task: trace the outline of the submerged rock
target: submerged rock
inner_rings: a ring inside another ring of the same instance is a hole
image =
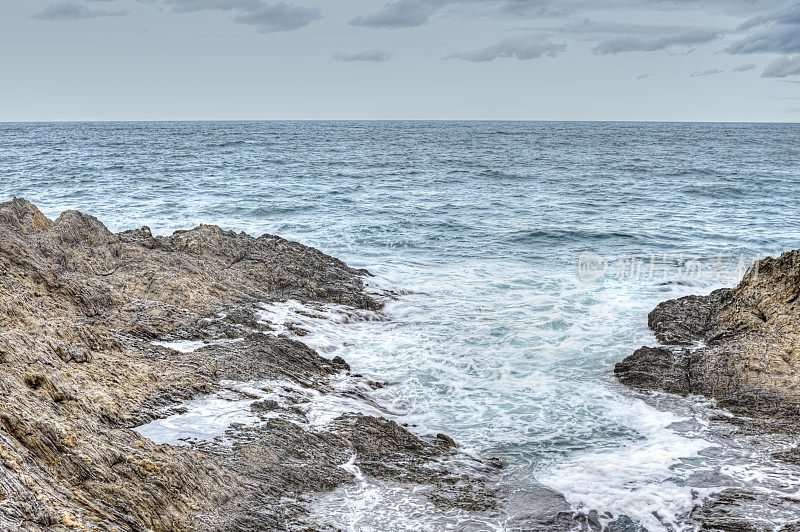
[[[369,274],[311,248],[270,235],[254,237],[205,225],[168,236],[153,236],[148,228],[114,234],[92,216],[69,210],[52,222],[23,198],[0,204],[0,495],[0,530],[263,530],[325,526],[306,522],[303,494],[329,490],[353,478],[341,465],[352,459],[364,472],[400,481],[451,487],[452,497],[436,504],[483,509],[494,506],[494,493],[473,477],[456,483],[440,463],[454,451],[447,438],[419,438],[390,420],[348,413],[322,428],[303,425],[300,413],[274,400],[253,401],[251,413],[264,417],[262,423],[228,429],[229,445],[159,446],[131,429],[158,418],[184,401],[220,390],[220,381],[276,380],[319,394],[334,393],[331,378],[349,369],[343,359],[327,360],[299,341],[269,334],[270,326],[258,321],[258,303],[290,299],[380,311],[382,301],[364,291],[363,277]],[[192,340],[198,349],[177,350],[150,343],[154,340]]]

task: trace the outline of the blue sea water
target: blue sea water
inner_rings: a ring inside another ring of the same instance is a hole
[[[754,449],[729,444],[708,432],[709,402],[636,394],[615,383],[612,366],[641,345],[655,343],[645,324],[647,312],[664,299],[735,284],[753,259],[800,247],[800,124],[756,124],[455,122],[197,122],[189,123],[94,123],[0,124],[0,198],[25,197],[51,217],[68,208],[94,214],[115,231],[146,225],[159,234],[208,222],[254,234],[273,233],[311,245],[376,274],[374,286],[400,288],[407,294],[386,308],[393,321],[318,326],[314,346],[346,358],[356,371],[393,384],[375,393],[376,400],[422,432],[451,434],[467,455],[499,457],[507,463],[500,482],[507,501],[500,511],[486,515],[437,510],[407,487],[367,480],[320,498],[314,506],[320,517],[344,529],[522,529],[560,493],[574,511],[628,516],[649,530],[681,530],[683,517],[705,495],[727,486],[753,486],[790,495],[800,494],[799,471],[767,461]],[[771,516],[777,526],[786,516]]]

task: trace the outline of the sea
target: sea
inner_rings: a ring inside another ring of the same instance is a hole
[[[304,340],[328,357],[341,356],[360,374],[390,384],[371,395],[391,418],[421,434],[446,433],[458,441],[463,457],[497,457],[506,464],[494,481],[504,498],[495,512],[445,511],[434,506],[412,486],[379,481],[357,474],[355,482],[315,498],[310,507],[316,519],[344,530],[521,530],[552,506],[596,517],[604,523],[628,523],[631,530],[689,530],[688,512],[715,491],[738,486],[788,497],[800,497],[800,469],[773,461],[758,443],[718,435],[711,420],[727,414],[706,398],[635,392],[617,383],[613,366],[642,345],[657,345],[647,326],[647,313],[660,301],[736,285],[753,260],[800,247],[800,124],[527,122],[307,122],[268,122],[0,123],[0,200],[23,196],[52,218],[68,208],[93,214],[114,231],[146,226],[159,235],[207,222],[256,235],[271,233],[315,247],[372,273],[369,290],[399,293],[385,308],[386,320],[335,319],[308,318],[299,302],[284,302],[265,312],[273,321],[303,320],[312,333]],[[777,528],[794,516],[779,512],[757,516]],[[204,424],[203,411],[192,422]]]

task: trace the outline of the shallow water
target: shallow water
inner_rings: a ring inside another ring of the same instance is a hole
[[[796,495],[798,471],[771,463],[753,446],[732,447],[706,430],[712,406],[668,397],[640,397],[615,383],[612,365],[653,339],[646,327],[646,313],[661,300],[735,284],[754,258],[800,247],[800,169],[800,125],[456,122],[382,123],[366,122],[232,123],[0,124],[0,197],[25,196],[51,217],[68,207],[94,214],[116,231],[146,225],[159,234],[205,222],[258,234],[266,232],[301,241],[375,273],[374,288],[392,287],[410,292],[386,308],[393,321],[311,320],[312,335],[303,339],[328,356],[340,355],[365,376],[393,383],[373,395],[378,402],[421,431],[450,433],[468,454],[498,456],[508,463],[502,481],[513,502],[495,517],[434,511],[413,489],[363,479],[316,502],[318,514],[345,529],[480,529],[523,527],[526,506],[541,504],[542,485],[562,494],[575,510],[630,516],[651,531],[681,528],[680,517],[704,494],[724,486],[747,485]],[[303,320],[289,304],[264,311],[269,321]],[[769,516],[777,525],[785,516]]]

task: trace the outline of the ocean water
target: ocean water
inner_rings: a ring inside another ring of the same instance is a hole
[[[358,373],[392,383],[372,396],[390,416],[422,433],[445,432],[456,439],[467,456],[497,456],[507,464],[498,481],[507,501],[496,513],[476,514],[435,509],[412,487],[375,481],[361,475],[354,462],[343,464],[358,480],[316,500],[312,510],[322,520],[347,530],[522,530],[560,499],[575,512],[597,511],[605,523],[624,516],[648,530],[683,530],[685,514],[704,496],[728,486],[753,487],[795,497],[800,493],[800,470],[771,462],[761,448],[721,438],[708,429],[714,403],[700,399],[636,394],[615,382],[612,366],[641,345],[656,343],[646,326],[646,314],[661,300],[735,284],[753,259],[800,247],[800,124],[738,124],[442,122],[199,122],[169,123],[0,124],[0,198],[26,197],[50,217],[69,207],[94,214],[115,231],[146,225],[159,234],[205,222],[254,234],[273,233],[311,245],[375,274],[370,287],[399,289],[404,295],[386,307],[390,322],[337,319],[312,319],[296,313],[295,301],[265,308],[265,318],[276,323],[298,322],[313,332],[305,340],[327,356],[342,355]],[[189,424],[203,429],[202,410],[224,401],[222,397],[195,404]],[[791,516],[777,514],[764,517],[777,526]],[[226,417],[248,409],[220,407]],[[325,402],[314,405],[324,423]]]

